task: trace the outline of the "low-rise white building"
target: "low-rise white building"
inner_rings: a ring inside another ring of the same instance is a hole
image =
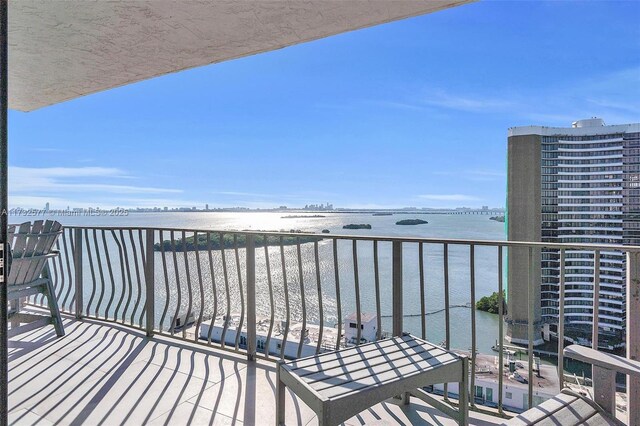
[[[372,313],[361,313],[360,318],[360,328],[361,330],[360,335],[361,343],[377,341],[377,316]],[[343,322],[344,336],[347,344],[358,344],[358,329],[357,314],[353,313],[346,316]]]
[[[520,412],[528,409],[528,362],[519,360],[515,357],[505,355],[504,360],[502,393],[504,408],[511,411]],[[492,406],[497,406],[499,395],[499,374],[498,355],[477,354],[475,366],[475,388],[473,392],[473,397],[476,404]],[[560,390],[556,366],[537,363],[534,365],[533,386],[533,403],[536,405],[555,396]],[[459,395],[458,383],[449,383],[448,392],[454,395]],[[437,393],[444,393],[444,385],[433,385],[433,390]],[[510,372],[509,358],[513,359],[512,368],[516,374]],[[459,351],[454,352],[470,356],[469,352]]]

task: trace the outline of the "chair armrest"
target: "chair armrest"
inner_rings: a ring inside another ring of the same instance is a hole
[[[631,376],[640,377],[640,362],[612,354],[595,350],[588,347],[577,345],[570,345],[563,350],[564,356],[580,361],[584,362],[606,369],[626,374]]]

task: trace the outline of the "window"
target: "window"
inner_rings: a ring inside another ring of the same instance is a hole
[[[475,389],[475,397],[478,398],[483,398],[483,387],[481,386],[476,386]]]
[[[492,395],[493,389],[488,387],[486,390],[486,401],[491,402],[493,402],[493,397]]]
[[[349,324],[350,328],[357,328],[357,324],[355,323],[351,323]],[[364,327],[364,326],[362,323],[360,327],[362,330]]]
[[[512,399],[513,397],[512,393],[510,392],[506,392],[505,394],[505,398],[508,399]]]

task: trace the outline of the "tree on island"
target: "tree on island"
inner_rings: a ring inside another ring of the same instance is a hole
[[[495,314],[499,314],[499,293],[495,291],[492,295],[483,297],[478,301],[476,303],[476,308],[479,310]],[[503,304],[505,299],[505,294],[503,290]],[[504,312],[506,312],[506,306],[503,306]]]

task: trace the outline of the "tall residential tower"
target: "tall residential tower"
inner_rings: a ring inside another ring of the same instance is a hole
[[[531,126],[510,128],[508,136],[508,172],[507,231],[509,240],[567,243],[606,243],[630,245],[640,245],[640,123],[606,126],[601,118],[575,121],[570,128]],[[574,341],[590,340],[593,317],[594,257],[592,252],[572,251],[566,253],[565,272],[565,334]],[[615,346],[623,342],[625,323],[625,258],[621,253],[601,251],[600,259],[599,326],[603,343]],[[533,253],[535,297],[534,301],[536,344],[542,343],[542,332],[553,335],[557,331],[559,287],[559,254],[556,249]],[[529,253],[527,249],[510,249],[508,261],[508,324],[507,339],[515,343],[527,343],[527,292]]]

